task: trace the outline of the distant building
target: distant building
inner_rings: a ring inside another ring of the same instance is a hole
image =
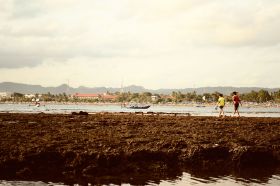
[[[162,100],[163,99],[167,102],[172,102],[174,99],[175,98],[171,95],[161,95]]]
[[[100,98],[100,94],[85,94],[77,93],[73,95],[73,98],[84,99],[99,99]]]
[[[105,101],[112,101],[116,100],[117,96],[116,95],[112,95],[105,93],[102,95],[101,94],[101,98]]]
[[[33,94],[25,94],[24,97],[27,98],[34,98],[37,97]]]
[[[156,95],[152,95],[151,98],[152,101],[157,101],[159,97]]]
[[[0,92],[0,98],[11,98],[11,93],[7,92]]]
[[[98,100],[109,101],[113,101],[118,97],[115,95],[111,95],[106,93],[100,94],[85,94],[77,93],[72,96],[73,98],[82,99],[89,99]]]

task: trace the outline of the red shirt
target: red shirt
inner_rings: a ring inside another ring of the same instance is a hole
[[[234,94],[233,99],[234,104],[239,104],[240,101],[239,96],[235,95]]]

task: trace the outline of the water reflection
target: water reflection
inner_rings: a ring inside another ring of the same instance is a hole
[[[230,171],[226,172],[228,173],[223,174],[223,172],[215,171],[214,172],[200,171],[199,170],[191,171],[188,173],[190,177],[189,178],[190,182],[189,183],[199,184],[222,185],[226,183],[228,184],[226,185],[256,185],[256,184],[260,185],[273,184],[278,183],[275,185],[280,185],[280,169],[274,168],[256,167],[252,167],[250,168],[243,168],[238,170]],[[182,177],[185,182],[188,177],[188,176],[184,175]]]
[[[254,185],[259,185],[280,186],[280,169],[256,168],[252,169],[244,169],[241,171],[236,171],[229,173],[225,174],[221,174],[217,172],[209,172],[194,170],[187,172],[176,173],[171,175],[167,174],[163,175],[157,175],[160,177],[152,177],[156,175],[150,174],[145,174],[137,175],[133,177],[127,175],[113,176],[108,176],[96,177],[84,180],[80,180],[74,183],[67,182],[61,183],[46,182],[40,181],[10,181],[0,180],[0,186],[14,186],[21,185],[25,186],[29,185],[38,186],[52,186],[73,185],[77,186],[82,185],[108,185],[112,186],[117,185],[127,186],[134,185],[148,185],[152,186],[156,185],[167,186],[176,185],[174,186],[193,185],[206,185],[210,186],[215,185],[220,185],[235,186],[240,185],[249,186]]]
[[[207,179],[200,178],[194,177],[187,173],[184,173],[181,178],[171,182],[169,181],[163,181],[159,184],[158,185],[164,186],[177,185],[175,186],[192,185],[210,185],[208,186],[215,185],[221,185],[234,186],[238,186],[242,185],[246,186],[257,185],[263,185],[278,186],[280,183],[280,176],[271,176],[267,182],[260,182],[260,180],[251,179],[249,180],[242,178],[235,178],[237,177],[231,175],[222,177],[210,177]],[[154,184],[149,184],[152,185]]]

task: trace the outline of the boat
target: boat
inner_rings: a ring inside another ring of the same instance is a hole
[[[122,103],[121,106],[121,108],[134,109],[146,109],[150,108],[151,105],[142,104],[134,103],[136,102],[132,102],[128,105],[125,104],[127,103]],[[121,93],[122,95],[124,91],[123,88],[123,84],[122,82],[121,89]]]
[[[131,106],[126,106],[126,108],[131,109],[146,109],[150,108],[150,105],[138,106],[140,105],[129,105]]]
[[[126,105],[125,103],[121,105],[122,108],[133,109],[146,109],[150,108],[151,105],[143,104],[137,104],[137,103]]]

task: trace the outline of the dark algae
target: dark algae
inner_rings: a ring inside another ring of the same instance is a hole
[[[175,179],[186,170],[194,175],[200,176],[229,174],[244,177],[250,172],[256,172],[270,175],[280,170],[280,118],[248,118],[244,117],[238,118],[224,117],[226,118],[165,115],[139,115],[131,113],[60,114],[34,114],[0,113],[0,180],[42,180],[69,183],[117,184],[128,183],[139,185],[144,184],[148,181],[158,182],[165,179]]]

